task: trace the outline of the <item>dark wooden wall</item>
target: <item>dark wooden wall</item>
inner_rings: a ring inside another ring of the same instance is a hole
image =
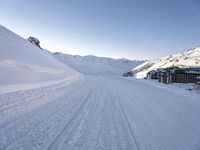
[[[172,74],[172,82],[179,83],[195,83],[196,81],[196,77],[200,76],[199,75],[199,74],[185,73],[178,73],[176,74]]]

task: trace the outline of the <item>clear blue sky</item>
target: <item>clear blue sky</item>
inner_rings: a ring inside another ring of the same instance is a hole
[[[61,51],[67,53],[85,55],[92,54],[100,56],[107,56],[116,58],[120,58],[124,57],[132,59],[149,59],[156,58],[170,54],[183,51],[188,48],[200,45],[200,0],[31,0],[0,0],[0,24],[10,29],[25,38],[27,38],[31,35],[40,39],[42,47],[43,47],[52,51]]]

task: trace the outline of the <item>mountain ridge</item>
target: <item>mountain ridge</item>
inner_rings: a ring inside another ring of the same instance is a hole
[[[116,75],[120,76],[126,71],[130,70],[131,68],[135,67],[144,62],[145,61],[140,60],[136,60],[120,59],[115,59],[107,57],[100,57],[92,55],[88,55],[84,56],[76,55],[65,54],[60,52],[56,52],[51,54],[54,58],[65,64],[78,71],[84,74],[89,75]]]
[[[161,68],[173,67],[174,66],[182,68],[185,67],[200,67],[200,47],[196,46],[198,47],[195,47],[188,49],[184,52],[179,53],[171,55],[168,55],[159,59],[156,59],[147,61],[140,65],[134,68],[130,71],[131,74],[137,78],[142,78],[146,77],[146,75],[149,71],[154,70]]]

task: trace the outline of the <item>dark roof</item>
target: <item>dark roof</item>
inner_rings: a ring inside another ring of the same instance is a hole
[[[150,71],[146,74],[150,74],[157,73],[159,71],[153,70]]]

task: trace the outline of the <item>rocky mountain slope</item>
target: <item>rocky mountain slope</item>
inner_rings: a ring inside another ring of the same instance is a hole
[[[154,70],[159,68],[163,68],[175,66],[182,68],[180,67],[200,67],[200,47],[194,47],[196,48],[189,49],[185,52],[172,55],[169,55],[160,59],[158,59],[147,61],[133,69],[132,69],[129,73],[137,78],[142,78],[146,77],[146,75],[149,71]]]

